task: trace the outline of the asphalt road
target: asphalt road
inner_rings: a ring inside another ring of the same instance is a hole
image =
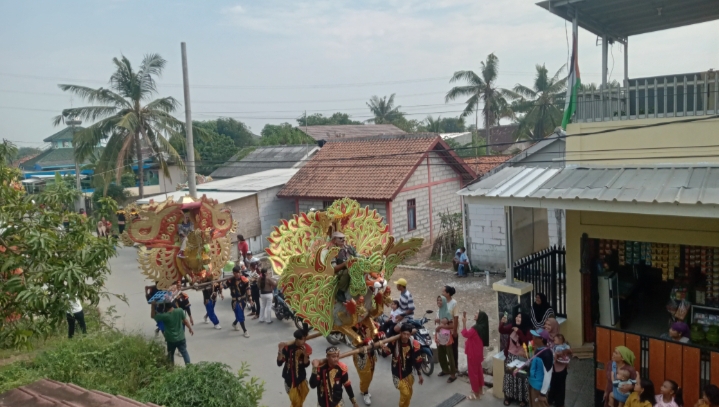
[[[251,338],[244,338],[241,331],[233,331],[231,324],[235,317],[230,307],[229,292],[225,291],[226,297],[224,301],[218,301],[216,312],[223,330],[215,330],[212,325],[203,323],[204,309],[201,292],[190,290],[189,294],[194,318],[194,336],[187,336],[188,349],[192,362],[213,361],[224,363],[237,370],[244,361],[250,365],[250,374],[259,378],[265,382],[265,391],[262,401],[265,406],[275,407],[290,405],[281,378],[281,370],[276,364],[277,344],[282,341],[290,341],[295,328],[293,322],[274,320],[270,325],[247,319],[246,324]],[[115,299],[101,303],[103,307],[115,305],[117,319],[116,326],[124,330],[140,332],[149,337],[154,337],[155,324],[149,315],[149,307],[144,296],[144,286],[150,284],[141,274],[136,259],[137,250],[133,248],[118,248],[118,256],[111,260],[112,273],[107,282],[109,292],[127,295],[128,304]],[[440,368],[437,364],[434,377],[425,377],[424,385],[420,386],[416,379],[412,404],[418,406],[435,406],[456,393],[469,394],[470,390],[469,384],[461,380],[448,384],[444,378],[435,377]],[[373,406],[393,406],[398,404],[399,392],[394,388],[390,371],[390,360],[380,358],[370,390]],[[323,337],[309,341],[314,351],[313,359],[323,357],[325,348],[329,345]],[[351,360],[346,358],[353,386],[360,407],[363,403],[359,395],[359,380]],[[487,393],[481,400],[482,405],[500,406],[501,402]],[[316,393],[312,389],[304,406],[316,406]],[[459,405],[466,406],[476,403],[465,400]],[[176,363],[182,363],[182,358],[175,356]]]

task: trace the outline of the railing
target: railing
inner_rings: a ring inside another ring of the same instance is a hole
[[[693,406],[701,396],[701,391],[706,385],[711,384],[719,385],[719,348],[709,348],[690,344],[686,344],[659,338],[602,326],[596,326],[595,358],[595,387],[598,397],[596,405],[601,405],[599,394],[606,389],[606,364],[611,358],[612,353],[617,346],[627,346],[635,355],[634,368],[640,376],[651,379],[657,390],[665,380],[674,380],[683,390],[684,406]]]
[[[628,83],[621,87],[611,87],[581,91],[577,94],[577,107],[574,122],[588,122],[641,119],[648,118],[665,118],[710,115],[719,114],[719,72],[710,71],[702,73],[685,74],[628,80]]]
[[[516,261],[513,267],[514,279],[533,284],[533,296],[539,293],[544,293],[557,316],[566,317],[566,249],[555,246],[546,249],[523,258]]]

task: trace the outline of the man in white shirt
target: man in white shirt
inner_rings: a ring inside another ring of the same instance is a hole
[[[70,311],[66,315],[68,323],[68,338],[72,338],[74,336],[75,326],[76,321],[78,322],[81,330],[83,334],[86,334],[86,326],[84,318],[84,314],[81,302],[77,299],[73,299],[75,300],[70,300]]]

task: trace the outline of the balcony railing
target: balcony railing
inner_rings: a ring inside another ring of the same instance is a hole
[[[627,80],[626,86],[579,91],[577,99],[577,107],[574,122],[588,122],[641,119],[650,118],[668,118],[719,114],[719,72],[710,71],[702,73],[685,74]]]

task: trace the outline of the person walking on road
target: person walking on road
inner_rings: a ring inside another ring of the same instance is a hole
[[[260,310],[261,310],[259,322],[265,322],[269,324],[272,323],[272,319],[271,314],[272,308],[273,292],[277,285],[273,278],[268,275],[268,269],[264,268],[260,270],[260,276],[258,284],[260,291]]]
[[[226,281],[225,287],[230,289],[231,299],[232,297],[231,305],[235,316],[235,320],[232,325],[235,330],[238,332],[241,326],[244,338],[249,338],[249,334],[245,326],[245,311],[249,289],[249,281],[246,277],[241,275],[241,267],[236,265],[233,269],[233,277]]]
[[[348,369],[346,365],[340,361],[340,353],[339,348],[332,346],[326,349],[326,360],[320,360],[316,359],[312,361],[312,374],[309,382],[310,388],[317,388],[318,407],[340,407],[344,405],[342,399],[343,387],[349,398],[353,407],[358,407],[351,384],[348,373]]]
[[[471,400],[479,399],[483,395],[484,377],[482,364],[484,360],[484,346],[489,343],[489,320],[487,314],[481,310],[475,316],[475,325],[467,329],[466,325],[467,319],[466,312],[463,312],[462,323],[462,335],[465,339],[465,353],[467,356],[468,370],[468,374],[472,390],[472,394],[467,398]]]
[[[75,329],[76,322],[78,323],[82,333],[85,334],[87,333],[82,304],[78,299],[70,300],[70,311],[66,313],[67,320],[68,324],[68,338],[73,338]]]
[[[220,330],[221,328],[220,324],[215,312],[215,305],[217,300],[218,292],[218,288],[219,284],[213,283],[205,287],[202,291],[205,308],[207,313],[204,318],[204,322],[208,324],[208,318],[213,324],[215,329]]]
[[[249,273],[251,298],[252,300],[252,311],[249,315],[253,317],[252,319],[256,319],[260,318],[260,291],[258,283],[260,271],[259,266],[259,260],[255,258],[252,258],[249,263],[250,270]]]
[[[309,358],[313,349],[306,342],[307,332],[301,329],[294,332],[294,342],[290,343],[280,343],[278,347],[277,364],[279,367],[283,367],[282,374],[285,384],[285,389],[290,399],[291,407],[302,407],[309,392],[308,385],[306,379],[306,369],[310,364]]]
[[[168,358],[171,364],[174,364],[174,354],[177,349],[180,352],[186,365],[190,364],[190,357],[186,346],[186,342],[183,325],[188,329],[190,335],[195,335],[191,325],[185,318],[185,314],[183,309],[175,308],[173,302],[166,305],[166,312],[155,314],[154,319],[159,322],[163,322],[165,326],[165,330],[164,335],[167,346]]]
[[[418,381],[421,386],[424,381],[421,371],[422,359],[420,348],[420,344],[412,338],[413,324],[406,323],[401,326],[400,338],[393,342],[383,345],[382,349],[384,357],[391,355],[392,357],[391,370],[395,387],[400,391],[399,407],[409,407],[413,393],[414,376],[413,371],[417,371]]]

